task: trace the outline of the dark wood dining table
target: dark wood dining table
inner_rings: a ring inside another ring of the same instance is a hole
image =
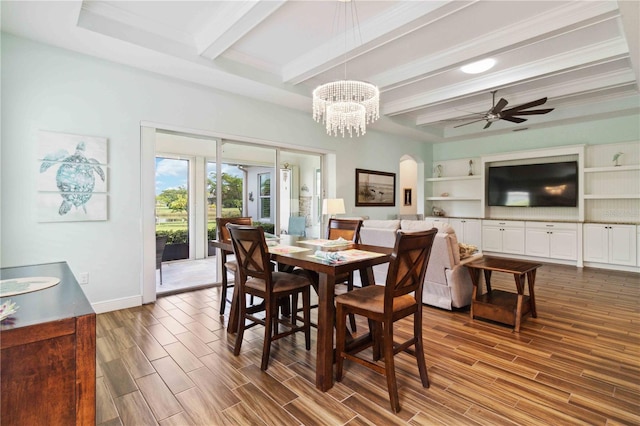
[[[335,263],[312,256],[315,251],[316,247],[302,243],[303,239],[290,236],[282,236],[280,240],[281,245],[307,248],[307,251],[291,252],[271,252],[271,260],[287,267],[297,267],[316,272],[318,276],[318,309],[317,332],[316,378],[315,383],[317,388],[323,391],[329,390],[333,385],[334,339],[335,310],[334,301],[334,290],[336,277],[354,271],[359,271],[363,286],[376,284],[373,274],[373,266],[389,262],[392,249],[384,247],[356,244],[351,244],[349,248],[382,254],[382,256],[361,258],[356,260]],[[238,286],[234,286],[234,294],[231,306],[227,332],[235,333],[238,325],[237,310],[237,291]],[[211,241],[213,246],[222,249],[232,250],[232,244],[218,241]],[[227,273],[223,265],[222,273]]]

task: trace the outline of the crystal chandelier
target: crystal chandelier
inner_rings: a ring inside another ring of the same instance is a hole
[[[355,131],[357,137],[366,133],[366,125],[375,122],[379,117],[379,89],[374,85],[366,82],[346,79],[346,48],[345,50],[345,79],[324,84],[316,88],[313,92],[313,117],[316,122],[323,122],[326,126],[327,134],[337,136],[339,131],[344,138],[347,131],[352,138]],[[346,37],[346,1],[345,3],[345,39]]]

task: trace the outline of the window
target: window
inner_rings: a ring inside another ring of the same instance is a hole
[[[270,220],[271,216],[271,173],[262,173],[258,175],[258,182],[260,194],[259,201],[259,208],[260,220],[265,219]]]

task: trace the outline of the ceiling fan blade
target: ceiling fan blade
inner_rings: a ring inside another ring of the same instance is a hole
[[[528,103],[513,107],[502,112],[502,115],[513,115],[519,111],[522,110],[537,106],[543,105],[547,101],[547,97],[545,97]]]
[[[512,115],[537,115],[546,114],[554,110],[554,108],[549,108],[551,109],[542,109],[525,111],[521,111],[516,113]]]
[[[485,120],[484,119],[483,117],[482,119],[476,120],[466,123],[459,125],[453,127],[456,128],[464,126],[475,123],[481,121]]]
[[[489,128],[491,126],[492,122],[490,121],[489,120],[483,128],[483,130]]]
[[[527,121],[527,119],[525,119],[513,116],[507,116],[505,117],[501,117],[501,119],[512,122],[517,123],[521,123],[525,121]]]
[[[501,98],[498,102],[492,109],[490,112],[492,114],[496,114],[500,113],[503,109],[508,103],[507,99]]]

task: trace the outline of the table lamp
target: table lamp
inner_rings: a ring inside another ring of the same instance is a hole
[[[329,215],[330,217],[334,217],[338,214],[345,214],[345,208],[344,201],[341,197],[337,199],[323,199],[322,214],[325,215]]]

